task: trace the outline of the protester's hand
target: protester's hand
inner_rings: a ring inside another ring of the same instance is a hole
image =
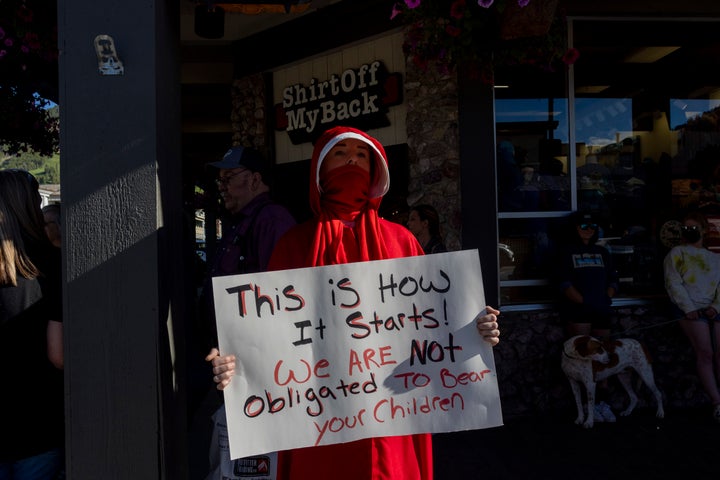
[[[695,310],[685,314],[685,318],[693,321],[698,320],[699,316],[699,312],[696,310]]]
[[[500,311],[489,306],[486,306],[484,315],[479,316],[476,320],[476,326],[480,334],[486,342],[490,343],[493,346],[497,345],[499,341],[500,332],[498,324],[498,315],[500,315]]]
[[[217,384],[216,388],[221,391],[230,383],[231,379],[235,372],[235,355],[231,355],[221,356],[219,350],[216,348],[212,348],[209,354],[205,358],[206,361],[211,361],[213,368],[213,379]]]

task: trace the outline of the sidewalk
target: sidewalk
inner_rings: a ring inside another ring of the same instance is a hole
[[[630,417],[618,417],[617,423],[599,423],[587,430],[574,424],[575,412],[570,411],[552,414],[545,417],[506,418],[502,427],[480,430],[433,435],[435,480],[563,480],[670,479],[715,480],[720,478],[720,426],[711,419],[710,406],[702,409],[666,409],[665,420],[656,420],[654,408],[636,409]]]

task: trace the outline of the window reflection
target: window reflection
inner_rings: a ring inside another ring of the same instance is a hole
[[[570,187],[567,166],[567,154],[563,152],[563,145],[567,145],[568,133],[567,99],[547,98],[499,98],[495,101],[497,141],[498,202],[500,212],[512,212],[523,211],[527,212],[568,210],[570,206]],[[515,92],[515,87],[501,92],[511,95]]]
[[[573,44],[581,53],[569,78],[563,72],[532,73],[508,67],[497,72],[496,83],[509,86],[495,92],[499,226],[499,251],[502,303],[507,304],[554,300],[555,291],[549,280],[561,223],[570,211],[579,209],[592,211],[602,219],[603,231],[601,241],[614,257],[621,277],[620,296],[663,294],[661,259],[678,240],[677,220],[689,209],[701,209],[713,224],[708,246],[720,253],[720,80],[711,74],[720,64],[720,41],[717,36],[718,21],[651,21],[634,19],[625,21],[577,20],[573,26]],[[574,79],[572,98],[566,92],[567,78]],[[512,251],[513,262],[502,250]]]

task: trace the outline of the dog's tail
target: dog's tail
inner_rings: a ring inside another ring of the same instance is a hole
[[[641,347],[644,355],[646,358],[649,365],[652,365],[653,360],[649,350],[644,342],[639,341]],[[637,393],[641,388],[644,383],[642,379],[639,375],[636,375],[636,379],[635,390]]]

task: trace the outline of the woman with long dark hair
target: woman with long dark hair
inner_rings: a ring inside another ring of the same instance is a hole
[[[0,480],[54,480],[62,470],[64,433],[62,319],[60,250],[51,244],[44,229],[44,221],[40,206],[41,200],[36,179],[26,170],[0,170],[0,382],[3,392],[0,397]]]
[[[447,250],[442,239],[440,224],[439,215],[435,208],[428,204],[422,204],[411,207],[407,224],[408,228],[413,234],[421,245],[425,254],[438,253],[446,252]]]

